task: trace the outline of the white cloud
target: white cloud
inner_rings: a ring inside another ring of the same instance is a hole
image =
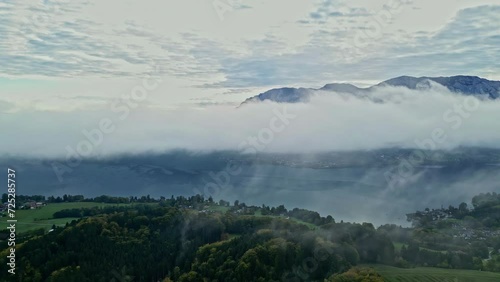
[[[284,104],[264,103],[244,106],[237,109],[233,106],[221,105],[200,107],[160,108],[148,102],[135,109],[131,108],[129,116],[123,120],[119,118],[121,114],[110,109],[109,105],[94,103],[87,109],[79,109],[71,112],[22,110],[5,116],[0,120],[0,130],[17,134],[2,136],[3,150],[0,154],[62,156],[66,154],[66,146],[77,147],[86,137],[82,134],[83,130],[91,131],[98,128],[101,119],[110,118],[117,128],[113,133],[105,134],[103,143],[95,146],[91,154],[99,156],[124,153],[138,153],[150,151],[161,151],[180,148],[194,150],[238,150],[241,143],[266,131],[275,115],[274,109],[296,115],[285,129],[275,132],[271,142],[258,150],[274,152],[300,152],[369,149],[397,146],[414,148],[420,146],[414,141],[433,138],[434,130],[440,128],[446,136],[444,141],[436,142],[436,148],[452,148],[460,145],[498,147],[500,136],[494,121],[500,119],[500,102],[488,100],[482,101],[451,93],[441,87],[436,87],[429,90],[410,90],[398,88],[382,88],[370,94],[370,99],[355,98],[351,95],[342,95],[329,92],[315,97],[309,104]],[[377,100],[386,101],[380,104]]]

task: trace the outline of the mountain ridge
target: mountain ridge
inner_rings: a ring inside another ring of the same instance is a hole
[[[348,83],[329,83],[320,88],[298,88],[290,87],[274,88],[245,100],[242,104],[253,102],[258,102],[267,100],[280,103],[288,103],[307,102],[311,95],[319,91],[337,92],[353,94],[365,94],[378,88],[386,86],[403,87],[410,89],[427,89],[431,87],[433,82],[442,85],[452,92],[459,93],[466,95],[484,95],[491,99],[496,99],[500,97],[500,81],[490,80],[476,76],[461,75],[446,77],[429,77],[425,76],[419,77],[408,76],[404,75],[386,80],[375,85],[365,88],[361,88]]]

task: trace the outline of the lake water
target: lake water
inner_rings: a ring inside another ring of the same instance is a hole
[[[269,165],[243,165],[240,172],[227,179],[223,177],[219,178],[219,182],[225,184],[222,189],[204,189],[208,183],[216,183],[212,175],[225,170],[222,162],[206,163],[201,166],[193,166],[182,163],[178,165],[153,163],[93,162],[85,162],[64,175],[62,183],[56,177],[50,162],[26,161],[17,163],[10,162],[18,171],[18,194],[38,194],[47,195],[82,194],[89,197],[101,195],[126,196],[140,196],[148,194],[155,197],[177,195],[189,196],[202,191],[207,192],[217,200],[222,198],[231,202],[237,199],[247,204],[276,206],[282,204],[289,208],[299,207],[317,211],[324,215],[330,214],[338,221],[365,221],[377,224],[392,223],[407,225],[405,214],[417,209],[446,207],[451,204],[456,205],[463,201],[468,203],[474,195],[484,192],[500,192],[500,167],[492,166],[444,167],[440,166],[420,167],[414,171],[412,181],[396,187],[389,187],[384,175],[388,168],[369,167],[326,169],[316,169]]]

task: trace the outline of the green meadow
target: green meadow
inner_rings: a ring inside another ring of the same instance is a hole
[[[500,273],[472,270],[446,269],[427,267],[420,267],[405,269],[382,265],[366,265],[373,268],[383,277],[385,282],[495,282],[500,281]]]
[[[128,204],[113,204],[89,202],[67,202],[63,203],[50,203],[45,206],[36,209],[20,210],[16,210],[16,215],[15,219],[17,220],[16,227],[16,232],[19,234],[31,230],[43,228],[47,231],[54,225],[59,226],[64,226],[66,223],[78,218],[53,218],[54,213],[65,209],[82,208],[103,207],[107,206],[130,205]],[[5,230],[8,225],[6,221],[10,219],[5,216],[0,219],[0,230]],[[3,215],[7,215],[5,211]]]

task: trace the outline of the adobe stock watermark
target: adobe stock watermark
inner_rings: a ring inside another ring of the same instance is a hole
[[[413,141],[418,149],[412,151],[408,158],[401,160],[397,166],[393,167],[384,173],[384,176],[388,184],[391,189],[405,184],[411,181],[415,173],[415,169],[427,159],[432,156],[434,150],[438,149],[438,146],[446,142],[448,137],[447,133],[458,130],[463,125],[464,121],[470,118],[472,112],[476,111],[480,105],[480,101],[476,98],[471,96],[467,96],[462,103],[456,104],[451,108],[447,109],[442,116],[443,121],[449,126],[444,128],[438,127],[434,128],[430,134],[429,138],[421,140],[417,139]]]
[[[63,182],[63,178],[64,174],[73,172],[73,169],[80,165],[83,159],[91,156],[95,149],[102,145],[105,141],[107,136],[115,132],[120,123],[122,123],[130,116],[131,112],[147,99],[150,93],[156,90],[162,82],[162,80],[159,75],[161,73],[159,65],[154,65],[152,74],[146,75],[139,84],[135,85],[129,92],[122,95],[119,99],[115,99],[109,106],[110,110],[113,114],[109,116],[101,118],[93,128],[81,130],[83,138],[75,144],[65,146],[66,156],[63,163],[55,161],[51,165],[54,172],[60,182]]]
[[[269,121],[268,126],[260,129],[255,136],[249,136],[239,144],[238,148],[239,152],[249,155],[255,155],[259,152],[263,151],[268,145],[274,141],[276,135],[284,131],[297,116],[287,112],[287,107],[284,105],[282,109],[274,108],[273,111],[273,116]],[[199,194],[207,197],[209,196],[216,197],[220,195],[223,191],[227,191],[233,189],[230,178],[238,175],[242,172],[242,168],[241,164],[230,161],[224,169],[216,173],[210,171],[209,175],[212,181],[205,184],[202,190],[196,188],[193,190],[194,194]]]
[[[67,0],[47,0],[45,1],[35,1],[38,3],[36,11],[29,17],[23,18],[24,24],[33,26],[38,27],[47,27],[49,24],[53,15],[61,11],[61,5],[66,5],[71,2]]]
[[[383,5],[382,9],[377,12],[373,15],[369,17],[368,22],[363,29],[356,29],[351,40],[343,44],[341,48],[341,53],[345,60],[361,57],[368,52],[369,53],[373,47],[372,44],[377,44],[377,39],[383,38],[383,31],[391,22],[397,14],[401,13],[403,6],[411,3],[411,1],[405,0],[390,0],[387,4]],[[343,27],[344,31],[350,31],[351,29],[347,27]]]
[[[290,271],[286,271],[282,276],[281,281],[289,282],[293,282],[310,281],[311,274],[317,270],[321,262],[324,262],[328,260],[334,255],[334,251],[333,246],[327,243],[327,246],[321,246],[316,245],[313,251],[313,256],[308,257],[304,259],[299,267],[295,267]]]
[[[109,281],[112,282],[132,282],[134,281],[134,277],[127,274],[127,271],[125,266],[121,268],[120,272],[119,272],[116,270],[112,270],[111,273],[113,276],[113,278]]]
[[[243,0],[213,0],[212,5],[220,20],[222,21],[226,18],[224,16],[227,12],[231,12],[238,8],[243,6]]]

